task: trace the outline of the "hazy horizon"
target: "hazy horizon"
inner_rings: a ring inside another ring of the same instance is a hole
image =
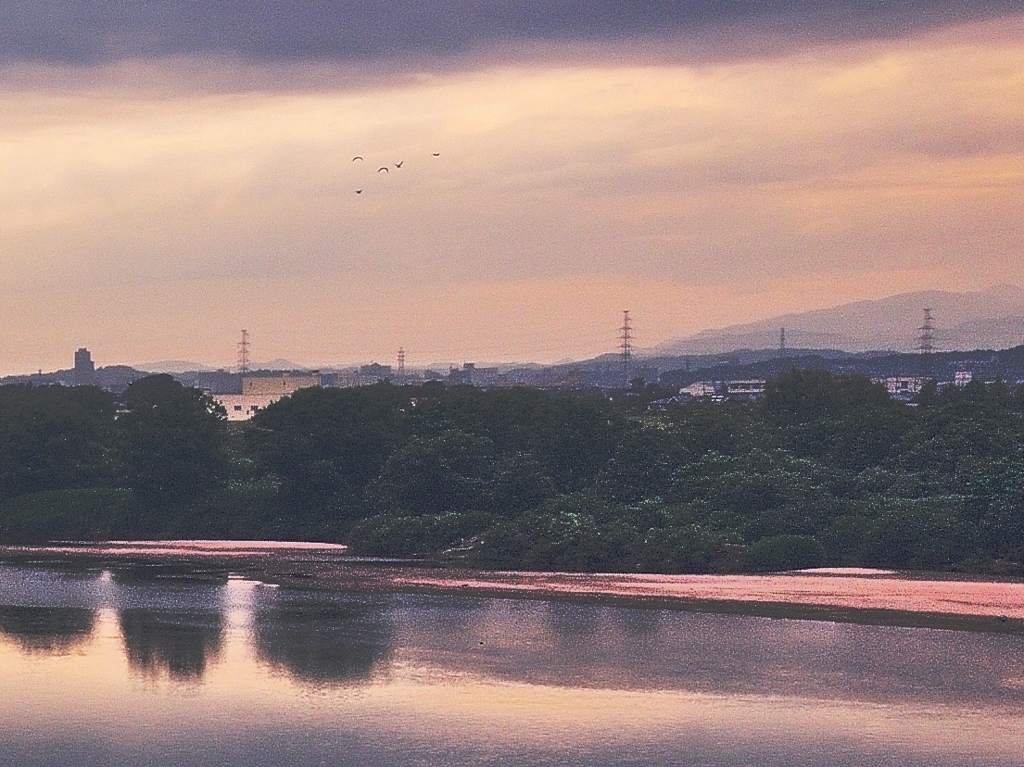
[[[998,283],[1024,284],[1024,16],[1015,2],[900,2],[869,10],[850,0],[756,3],[679,2],[567,3],[515,0],[493,7],[457,0],[426,8],[403,0],[383,4],[184,2],[112,7],[97,0],[15,0],[0,9],[0,318],[5,326],[0,375],[69,368],[74,349],[86,345],[99,366],[181,359],[230,369],[241,327],[252,333],[253,357],[316,364],[392,363],[400,346],[412,368],[446,359],[482,362],[577,360],[615,351],[622,309],[632,310],[639,349],[713,328],[920,290],[977,291]]]
[[[933,319],[941,320],[935,327],[936,351],[1010,348],[1024,339],[1014,338],[992,344],[990,339],[965,337],[955,340],[946,334],[960,326],[977,325],[978,318],[1008,320],[1007,311],[1024,314],[1024,290],[1018,286],[1002,284],[971,293],[918,291],[887,296],[880,299],[856,301],[804,312],[781,315],[749,323],[703,329],[696,333],[672,339],[657,347],[633,347],[637,359],[728,354],[737,351],[752,351],[776,348],[778,324],[792,323],[786,327],[791,350],[839,349],[848,352],[908,352],[917,350],[919,312],[925,304],[942,307],[932,310]],[[473,362],[479,367],[547,366],[583,362],[604,356],[615,357],[621,353],[616,346],[589,356],[544,359],[474,358],[469,355],[444,359],[432,359],[406,366],[410,372],[432,370],[443,373],[466,362]],[[90,349],[96,367],[125,365],[145,372],[237,372],[237,358],[221,363],[185,358],[136,361],[96,359],[95,349]],[[354,369],[372,363],[395,366],[397,360],[378,357],[343,360],[307,360],[291,358],[261,359],[250,350],[250,370],[331,370]],[[852,344],[829,345],[826,340],[829,325],[837,338],[844,338],[834,324],[853,320],[867,337],[879,339],[888,336],[897,340],[865,346],[855,336],[844,339]],[[689,348],[687,344],[704,344],[708,338],[720,339],[728,348]],[[816,344],[815,330],[806,339],[807,323],[824,325]],[[72,369],[72,359],[54,369],[40,371],[46,373]],[[863,322],[872,315],[879,319],[878,327],[864,327]],[[39,370],[0,374],[17,376],[34,375]]]

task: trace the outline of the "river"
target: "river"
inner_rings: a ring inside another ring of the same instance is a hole
[[[1014,634],[787,619],[555,600],[290,588],[261,582],[217,568],[139,563],[92,565],[77,562],[0,564],[0,765],[756,765],[929,765],[1024,765],[1024,637]]]

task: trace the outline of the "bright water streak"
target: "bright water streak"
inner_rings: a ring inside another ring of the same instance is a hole
[[[1022,765],[1024,757],[1024,639],[1016,636],[714,615],[538,601],[288,591],[212,573],[143,567],[77,571],[0,566],[0,764],[11,765],[811,765]]]

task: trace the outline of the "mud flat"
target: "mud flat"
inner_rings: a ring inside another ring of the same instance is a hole
[[[566,600],[787,618],[986,631],[1024,634],[1024,582],[1017,580],[984,580],[945,574],[833,568],[760,575],[676,575],[491,571],[348,556],[344,545],[242,541],[128,541],[0,548],[0,561],[92,568],[147,566],[166,570],[166,577],[213,577],[229,573],[286,587],[387,592],[440,593],[493,597]]]

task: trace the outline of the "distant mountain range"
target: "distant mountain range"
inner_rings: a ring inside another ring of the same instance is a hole
[[[666,342],[643,352],[643,356],[667,356],[697,354],[720,354],[742,349],[778,348],[781,328],[785,328],[786,346],[791,349],[835,349],[853,352],[890,350],[909,351],[917,349],[925,308],[931,308],[934,321],[934,346],[937,351],[1008,348],[1024,343],[1024,290],[1013,286],[998,286],[981,291],[961,293],[930,291],[905,293],[878,300],[854,302],[827,309],[783,315],[756,322],[703,331],[695,335]]]
[[[180,360],[164,360],[162,361],[140,364],[133,366],[138,370],[148,373],[160,373],[177,374],[187,372],[198,371],[211,372],[216,370],[209,366],[199,363]]]

